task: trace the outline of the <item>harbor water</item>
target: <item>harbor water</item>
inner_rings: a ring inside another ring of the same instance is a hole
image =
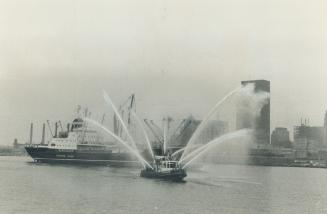
[[[54,165],[34,163],[29,157],[0,157],[0,213],[89,213],[140,213],[144,214],[157,213],[199,213],[203,214],[210,213],[243,213],[248,214],[279,213],[327,213],[327,169],[309,168],[273,167],[230,165],[208,165],[188,171],[188,175],[183,183],[177,183],[143,178],[139,177],[140,169],[134,168],[121,168],[106,166],[80,166]]]

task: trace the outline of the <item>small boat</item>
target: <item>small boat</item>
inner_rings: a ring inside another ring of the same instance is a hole
[[[173,161],[164,156],[157,156],[153,164],[152,163],[152,168],[148,167],[142,170],[140,175],[141,177],[159,179],[176,181],[180,181],[184,180],[182,179],[187,176],[186,172],[177,161]]]

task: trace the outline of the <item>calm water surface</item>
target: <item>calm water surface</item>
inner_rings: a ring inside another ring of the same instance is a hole
[[[31,163],[31,159],[27,157],[0,157],[0,213],[134,213],[148,214],[153,213],[199,213],[203,214],[210,213],[244,213],[248,214],[275,213],[327,213],[327,169],[243,166],[227,165],[209,165],[197,170],[188,171],[188,176],[185,183],[174,183],[163,181],[145,179],[139,177],[139,169],[131,168],[93,167],[54,165]]]

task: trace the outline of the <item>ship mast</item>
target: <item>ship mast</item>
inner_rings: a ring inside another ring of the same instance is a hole
[[[87,124],[85,120],[83,120],[83,128],[84,126],[83,132],[83,136],[81,140],[82,140],[81,143],[82,144],[83,144],[85,137],[87,128]],[[85,114],[84,117],[85,115],[85,119],[88,115],[88,108],[85,108],[85,112],[84,110]]]
[[[54,137],[51,127],[49,120],[47,120],[47,124],[52,137]]]

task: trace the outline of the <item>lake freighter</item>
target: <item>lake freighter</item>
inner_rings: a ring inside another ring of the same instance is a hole
[[[121,148],[115,143],[103,142],[101,135],[95,130],[88,129],[86,123],[82,118],[77,118],[72,121],[71,127],[67,126],[67,131],[62,131],[57,134],[57,123],[55,133],[51,140],[47,144],[43,143],[39,144],[29,144],[25,146],[25,148],[29,155],[33,158],[35,162],[58,163],[81,164],[115,165],[139,165],[138,161],[129,153]]]

